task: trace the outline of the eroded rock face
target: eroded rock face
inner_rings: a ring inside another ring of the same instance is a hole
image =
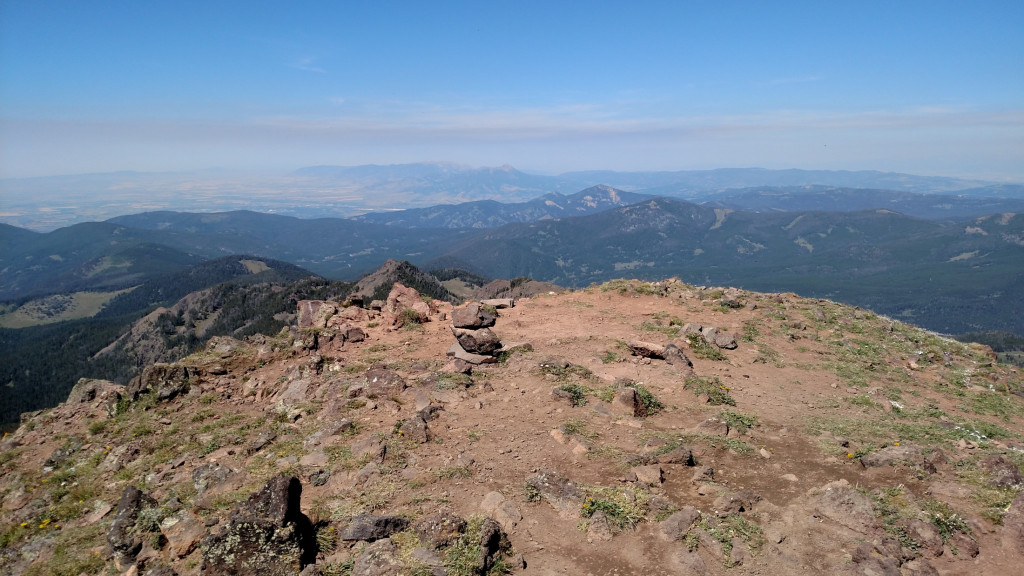
[[[108,415],[113,415],[117,404],[126,391],[126,387],[110,381],[85,378],[81,378],[72,389],[65,404],[75,404],[95,402],[102,402],[107,411]]]
[[[207,537],[202,544],[202,575],[228,575],[261,574],[271,576],[296,575],[305,565],[314,562],[316,552],[312,522],[300,511],[301,483],[296,477],[277,476],[269,481],[267,485],[233,510],[228,525],[222,530]]]

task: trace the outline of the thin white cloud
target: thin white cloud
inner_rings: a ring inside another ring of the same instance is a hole
[[[698,115],[663,118],[634,117],[603,106],[587,105],[499,110],[449,109],[437,106],[417,105],[388,106],[379,104],[372,107],[355,106],[353,114],[315,117],[295,116],[278,116],[253,119],[252,125],[293,132],[381,135],[490,137],[504,139],[547,136],[686,133],[706,135],[774,131],[893,130],[985,127],[1024,128],[1024,110],[986,111],[933,106],[893,110],[873,110],[854,112],[780,110],[747,115]]]
[[[296,61],[289,64],[289,67],[303,71],[317,73],[323,73],[326,71],[315,64],[316,57],[303,57]]]

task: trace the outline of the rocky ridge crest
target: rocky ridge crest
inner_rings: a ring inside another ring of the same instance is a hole
[[[176,363],[151,365],[128,386],[83,379],[61,407],[26,416],[20,428],[0,442],[0,568],[9,573],[242,574],[428,574],[567,573],[1010,574],[1024,559],[1024,398],[1020,371],[994,363],[988,349],[961,344],[867,312],[822,300],[687,285],[675,279],[661,282],[616,281],[582,291],[452,306],[395,283],[385,302],[363,308],[358,301],[301,301],[295,325],[278,335],[211,339],[205,350]]]

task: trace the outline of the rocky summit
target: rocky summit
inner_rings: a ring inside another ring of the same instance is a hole
[[[294,323],[277,334],[212,339],[204,350],[175,363],[150,366],[128,385],[83,379],[55,409],[30,414],[0,443],[0,574],[244,575],[710,574],[877,575],[1018,574],[1024,562],[1024,379],[1017,368],[998,364],[987,347],[964,344],[857,308],[794,296],[694,286],[672,279],[654,283],[620,280],[578,291],[450,305],[397,283],[377,302],[299,301]]]

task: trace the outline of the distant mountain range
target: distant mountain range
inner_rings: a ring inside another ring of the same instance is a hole
[[[879,209],[886,209],[909,216],[937,220],[960,221],[995,213],[1024,211],[1024,187],[1003,186],[963,190],[953,194],[928,194],[887,190],[809,185],[809,186],[760,187],[725,191],[701,202],[705,206],[757,212],[837,211],[844,212]],[[990,191],[992,195],[981,195]]]
[[[509,276],[524,275],[568,286],[582,286],[616,277],[662,278],[673,275],[693,284],[735,286],[764,291],[789,291],[861,305],[939,331],[954,333],[980,329],[1024,330],[1024,251],[1024,215],[1008,214],[982,218],[968,224],[943,223],[912,218],[889,211],[768,213],[759,214],[706,207],[671,199],[659,199],[583,217],[503,226],[464,239],[440,259],[428,263],[428,267],[461,267],[483,275]]]
[[[287,261],[328,278],[354,280],[389,258],[408,260],[429,269],[460,268],[488,278],[528,277],[574,288],[623,276],[655,279],[674,275],[694,284],[733,285],[756,290],[789,291],[854,303],[948,333],[998,329],[1024,334],[1024,217],[1010,212],[964,220],[963,213],[992,207],[1007,208],[1017,201],[947,197],[942,206],[933,203],[935,196],[812,188],[798,190],[756,189],[725,196],[706,206],[669,198],[648,199],[630,206],[615,206],[626,194],[604,188],[574,195],[565,205],[574,211],[605,210],[574,217],[552,218],[548,201],[498,206],[476,203],[414,213],[402,226],[340,219],[307,220],[241,211],[209,214],[159,212],[120,217],[107,222],[78,225],[43,235],[5,228],[10,241],[0,248],[0,299],[9,300],[62,292],[125,289],[200,260],[231,252]],[[807,206],[841,208],[879,202],[950,217],[935,221],[915,218],[884,208],[856,212],[782,211]],[[408,227],[439,218],[444,224],[502,218],[527,218],[530,214],[543,219],[479,229]],[[737,205],[756,206],[761,213],[728,208]],[[963,211],[958,222],[948,212]]]
[[[614,207],[630,205],[653,197],[647,195],[625,192],[605,186],[595,186],[570,195],[555,193],[547,194],[526,202],[514,203],[502,203],[491,200],[486,200],[388,212],[377,212],[355,217],[354,220],[407,228],[491,228],[514,222],[529,222],[557,218],[566,218],[597,213]]]
[[[121,172],[0,180],[0,196],[5,199],[1,222],[40,231],[48,231],[87,221],[103,221],[115,216],[152,211],[193,211],[222,212],[240,209],[310,219],[326,217],[349,217],[365,213],[488,200],[509,203],[527,202],[548,194],[572,195],[588,187],[602,185],[629,192],[686,199],[697,202],[709,201],[725,191],[762,186],[774,187],[821,186],[1024,199],[1024,188],[1018,184],[1003,184],[965,179],[867,171],[779,170],[752,168],[650,172],[587,171],[548,175],[526,173],[509,166],[478,168],[445,163],[423,163],[380,166],[313,166],[278,175],[236,174],[224,171],[164,173]]]

